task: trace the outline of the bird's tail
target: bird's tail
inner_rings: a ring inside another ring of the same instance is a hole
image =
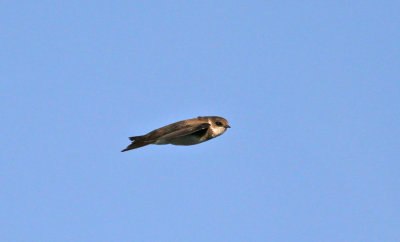
[[[135,136],[133,137],[129,137],[129,138],[132,142],[131,144],[121,151],[122,152],[128,151],[134,149],[145,146],[150,144],[152,143],[146,142],[143,138],[143,136]]]

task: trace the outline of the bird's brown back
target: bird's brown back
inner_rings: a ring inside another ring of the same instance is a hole
[[[207,123],[208,121],[209,120],[205,117],[197,117],[199,118],[195,118],[187,120],[179,121],[162,127],[158,129],[152,131],[145,135],[146,139],[150,140],[157,139],[160,137],[176,131],[179,130],[183,129],[194,124],[198,124]]]

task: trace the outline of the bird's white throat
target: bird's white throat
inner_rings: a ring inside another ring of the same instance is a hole
[[[226,128],[224,127],[219,126],[211,125],[212,135],[214,137],[216,137],[222,134],[226,131]]]

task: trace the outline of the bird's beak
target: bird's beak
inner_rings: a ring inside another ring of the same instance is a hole
[[[225,128],[232,128],[228,125],[226,125]]]

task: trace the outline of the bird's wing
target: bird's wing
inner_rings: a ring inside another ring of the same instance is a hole
[[[173,139],[184,136],[192,134],[201,130],[209,129],[210,125],[209,123],[202,123],[202,124],[195,126],[187,126],[183,128],[179,129],[175,131],[162,136],[158,139],[164,139],[168,140],[169,139]]]

